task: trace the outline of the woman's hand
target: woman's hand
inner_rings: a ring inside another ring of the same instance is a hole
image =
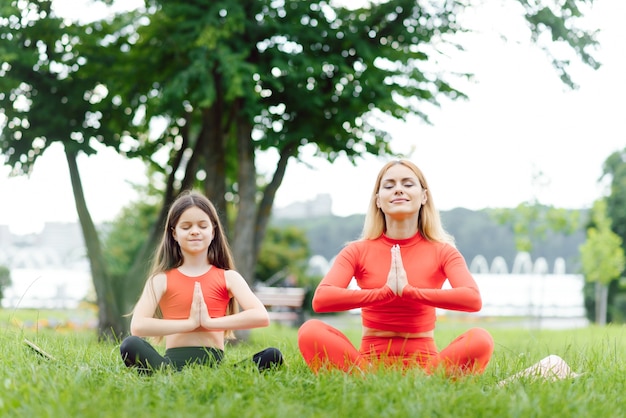
[[[391,263],[390,270],[388,276],[386,285],[389,286],[396,295],[401,296],[404,288],[408,283],[406,272],[403,266],[399,244],[398,246],[397,244],[391,247]]]
[[[403,290],[408,284],[408,280],[406,272],[404,268],[399,245],[395,245],[395,255],[392,247],[392,266],[395,261],[396,271],[396,278],[397,282],[396,294],[402,297]]]

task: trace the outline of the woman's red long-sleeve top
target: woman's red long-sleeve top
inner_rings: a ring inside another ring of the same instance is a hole
[[[377,239],[356,241],[349,244],[339,253],[330,269],[317,288],[312,303],[315,312],[333,312],[361,308],[363,325],[367,327],[382,330],[413,333],[434,330],[436,318],[435,308],[471,312],[479,311],[483,305],[478,287],[469,270],[463,257],[457,249],[450,244],[427,241],[418,232],[413,238],[399,240],[395,240],[383,235]],[[391,264],[391,247],[396,244],[400,246],[402,261],[409,284],[403,290],[402,296],[397,296],[386,284]],[[353,277],[361,289],[347,289]],[[441,289],[447,278],[451,288]]]

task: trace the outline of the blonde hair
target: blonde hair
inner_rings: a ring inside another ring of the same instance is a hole
[[[423,237],[429,241],[442,242],[454,245],[454,239],[450,234],[446,232],[442,225],[439,212],[435,208],[433,197],[426,180],[421,170],[413,163],[407,160],[402,159],[388,162],[380,170],[374,185],[361,236],[361,240],[369,240],[379,238],[386,230],[386,222],[385,215],[381,209],[376,204],[378,192],[381,186],[382,178],[389,168],[396,165],[402,165],[410,169],[416,176],[422,188],[428,195],[426,202],[421,206],[418,221],[418,230]]]

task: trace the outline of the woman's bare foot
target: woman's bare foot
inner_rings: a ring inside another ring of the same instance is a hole
[[[532,366],[505,379],[499,382],[498,386],[502,387],[511,381],[521,377],[542,378],[550,381],[554,381],[569,378],[574,378],[580,376],[580,374],[573,372],[566,362],[560,357],[556,355],[550,355]]]

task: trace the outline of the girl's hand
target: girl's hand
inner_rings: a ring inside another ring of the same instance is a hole
[[[189,320],[192,325],[192,329],[196,329],[201,325],[202,305],[204,304],[205,306],[201,289],[199,281],[194,284],[194,292],[191,305],[190,312]]]
[[[208,306],[207,306],[199,283],[197,283],[199,291],[200,297],[200,319],[199,317],[200,324],[203,328],[210,329],[210,325],[211,319],[208,309]]]

